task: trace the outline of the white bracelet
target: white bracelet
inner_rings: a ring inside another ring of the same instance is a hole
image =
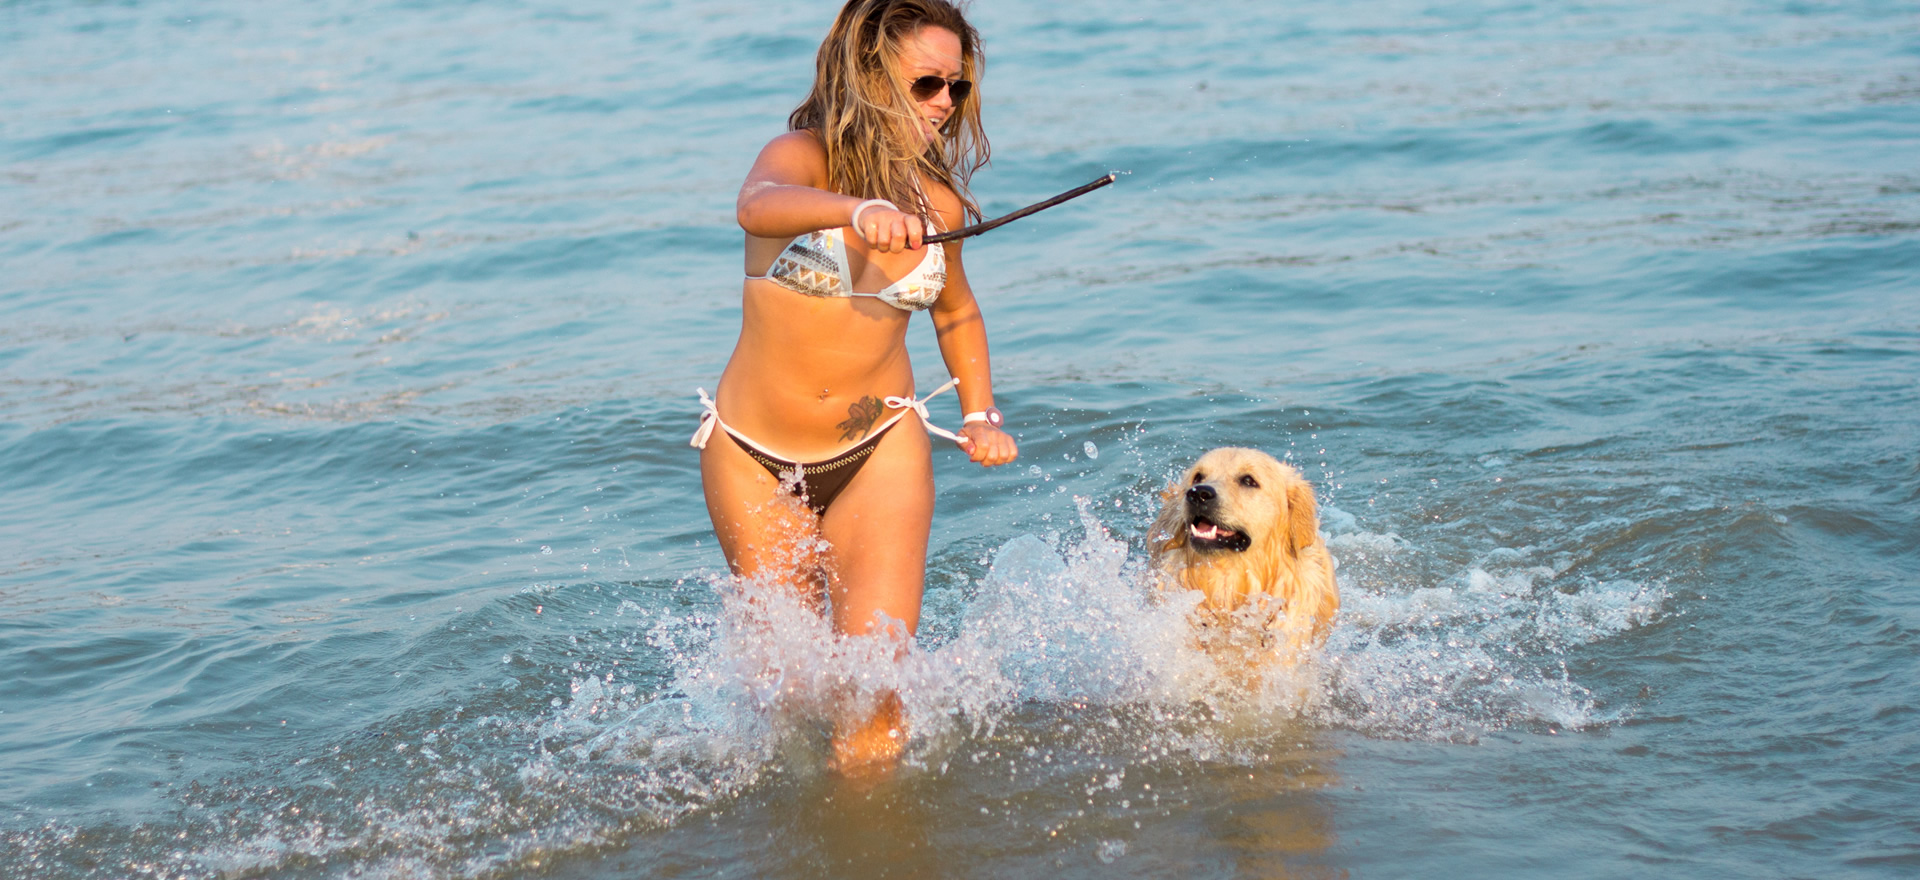
[[[870,199],[862,202],[853,209],[851,217],[851,224],[862,239],[866,241],[866,235],[860,224],[861,214],[866,210],[873,207],[884,207],[898,211],[898,207],[886,199]]]
[[[1003,427],[1004,419],[997,407],[993,407],[986,410],[971,412],[963,415],[963,425],[979,422],[984,422],[995,428]]]

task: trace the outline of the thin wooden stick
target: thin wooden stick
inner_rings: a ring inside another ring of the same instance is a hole
[[[995,219],[945,232],[928,236],[923,240],[929,244],[958,240],[977,235],[1091,192],[1114,182],[1117,177],[1117,173],[1109,173],[1089,183]]]

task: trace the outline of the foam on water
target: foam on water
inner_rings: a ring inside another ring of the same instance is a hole
[[[1621,719],[1625,710],[1606,710],[1566,672],[1565,652],[1648,623],[1659,614],[1667,592],[1656,584],[1571,579],[1531,548],[1499,549],[1445,582],[1431,585],[1374,582],[1366,571],[1407,544],[1395,536],[1360,532],[1336,509],[1328,521],[1348,528],[1331,539],[1336,557],[1345,557],[1343,614],[1322,657],[1295,673],[1249,680],[1197,648],[1187,619],[1196,594],[1160,594],[1149,587],[1143,555],[1110,533],[1085,500],[1079,502],[1083,535],[1054,542],[1023,534],[1000,545],[946,642],[911,648],[896,661],[889,641],[838,636],[788,591],[714,581],[722,601],[717,615],[662,615],[647,637],[673,664],[673,683],[652,697],[614,692],[596,678],[577,681],[575,698],[543,723],[543,738],[570,742],[527,764],[522,779],[569,777],[583,767],[651,781],[634,791],[661,822],[740,791],[768,772],[818,774],[824,767],[824,721],[841,705],[862,703],[889,689],[901,693],[911,723],[905,772],[940,773],[1006,724],[1056,724],[1067,715],[1099,715],[1100,723],[1059,726],[1078,735],[1051,738],[1053,748],[1150,756],[1149,760],[1256,761],[1263,734],[1287,720],[1387,737],[1464,741],[1503,728],[1578,729]]]
[[[1335,510],[1329,520],[1339,532],[1329,542],[1336,559],[1344,563],[1341,623],[1327,643],[1328,699],[1319,720],[1380,736],[1470,741],[1489,731],[1519,726],[1572,730],[1622,719],[1626,710],[1604,711],[1588,690],[1568,677],[1564,656],[1569,649],[1610,637],[1653,621],[1670,595],[1662,585],[1624,580],[1596,580],[1568,576],[1570,556],[1559,553],[1544,561],[1537,547],[1496,548],[1458,573],[1431,585],[1394,577],[1396,558],[1415,551],[1400,536],[1359,531],[1350,518]]]

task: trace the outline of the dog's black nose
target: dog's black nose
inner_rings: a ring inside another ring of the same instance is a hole
[[[1189,488],[1185,494],[1189,504],[1202,505],[1211,504],[1217,497],[1216,491],[1209,485],[1199,484]]]

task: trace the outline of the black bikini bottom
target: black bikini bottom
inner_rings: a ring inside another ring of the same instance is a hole
[[[797,467],[801,472],[801,478],[789,487],[792,493],[803,500],[817,515],[823,515],[829,506],[864,465],[882,438],[897,424],[897,420],[890,423],[856,446],[832,458],[817,462],[794,462],[770,455],[741,442],[729,432],[723,432],[740,448],[777,478],[791,475]]]

